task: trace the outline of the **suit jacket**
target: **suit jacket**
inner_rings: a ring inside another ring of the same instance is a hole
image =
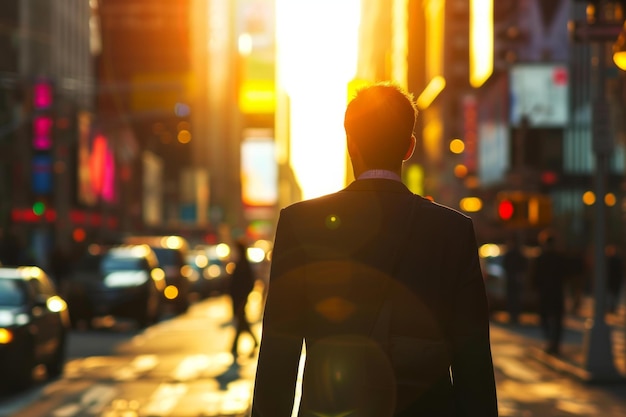
[[[298,369],[303,340],[307,349],[299,416],[488,416],[497,416],[496,393],[489,337],[488,309],[472,220],[463,214],[413,194],[400,182],[384,179],[366,179],[355,181],[337,193],[294,204],[282,210],[276,232],[252,407],[252,417],[286,417],[291,415]],[[397,410],[385,394],[387,380],[394,378],[369,335],[385,294],[393,295],[394,305],[392,328],[394,334],[418,335],[427,339],[442,337],[448,342],[451,354],[451,368],[433,380],[429,390],[415,398],[405,410]],[[409,222],[410,207],[415,198],[418,203]]]

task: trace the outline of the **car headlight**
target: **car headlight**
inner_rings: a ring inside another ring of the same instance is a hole
[[[15,314],[11,312],[0,312],[0,326],[4,326],[21,325],[29,323],[29,315],[22,313]]]
[[[64,310],[68,307],[66,303],[61,297],[57,296],[53,296],[47,300],[47,305],[48,309],[52,312],[59,312]]]
[[[13,333],[11,330],[4,328],[0,328],[0,345],[7,344],[9,344],[13,339]]]
[[[149,277],[148,273],[145,271],[118,271],[107,274],[104,280],[104,285],[108,287],[129,287],[142,285],[148,281]]]

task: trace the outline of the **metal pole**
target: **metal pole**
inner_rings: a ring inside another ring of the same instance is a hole
[[[590,382],[610,382],[623,379],[616,369],[612,349],[611,330],[605,320],[606,266],[605,248],[606,240],[606,210],[604,199],[606,192],[606,180],[608,168],[608,161],[612,146],[611,132],[608,128],[608,108],[605,89],[605,79],[606,45],[603,41],[595,44],[596,49],[595,70],[595,96],[592,121],[593,125],[592,132],[593,148],[596,164],[596,174],[594,180],[594,185],[596,200],[594,207],[594,313],[593,318],[588,319],[584,343],[584,351],[585,369],[589,374]],[[603,10],[601,2],[598,15],[602,21]]]

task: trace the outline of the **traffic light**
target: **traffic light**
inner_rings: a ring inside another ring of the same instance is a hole
[[[549,225],[552,220],[552,207],[551,200],[548,196],[543,194],[519,191],[505,191],[498,194],[496,201],[497,205],[496,207],[498,220],[507,227],[518,228],[544,227]]]
[[[516,227],[522,227],[527,226],[528,220],[528,201],[526,194],[519,192],[503,192],[498,195],[497,202],[497,211],[498,219],[507,226]]]
[[[46,209],[46,206],[44,202],[42,201],[36,201],[32,206],[32,210],[35,215],[40,216],[44,214]]]

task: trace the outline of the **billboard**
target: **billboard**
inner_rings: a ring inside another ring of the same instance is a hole
[[[543,63],[541,64],[518,64],[512,67],[510,73],[510,123],[512,127],[519,127],[521,121],[524,116],[528,118],[529,126],[535,128],[564,128],[568,121],[568,67],[564,64]]]
[[[108,139],[102,134],[92,134],[92,115],[87,112],[79,112],[78,116],[77,175],[77,195],[79,203],[89,206],[94,206],[101,202],[111,203],[116,199],[115,180],[115,162],[112,148]]]
[[[266,136],[245,136],[241,146],[241,170],[242,200],[245,206],[252,207],[264,207],[276,205],[278,198],[278,188],[277,190],[278,178],[277,165],[275,159],[275,148],[274,137]]]
[[[275,26],[275,13],[273,1],[263,0],[240,0],[237,23],[240,79],[238,100],[240,109],[243,113],[250,114],[273,113],[275,108],[275,63],[276,59],[274,30]]]

